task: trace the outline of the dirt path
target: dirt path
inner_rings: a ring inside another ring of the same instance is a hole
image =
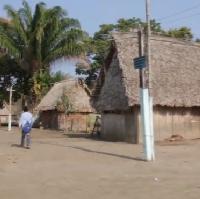
[[[147,199],[151,198],[156,199],[199,199],[200,195],[200,141],[193,141],[181,144],[169,146],[156,145],[156,152],[157,160],[153,163],[149,163],[138,160],[137,158],[142,156],[142,146],[123,143],[117,143],[98,141],[81,138],[68,138],[60,133],[34,130],[32,134],[33,138],[32,148],[30,150],[17,147],[20,134],[16,130],[10,133],[0,128],[0,198],[3,199],[90,199],[130,199]]]

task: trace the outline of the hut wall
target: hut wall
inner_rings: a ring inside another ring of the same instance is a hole
[[[52,129],[58,129],[58,112],[53,110],[48,110],[50,111],[43,111],[40,116],[40,119],[42,127],[46,129],[46,128],[49,129],[47,128]]]
[[[200,138],[200,108],[172,108],[157,106],[158,107],[154,107],[154,129],[155,141],[160,141],[169,138],[173,135],[177,134],[182,136],[186,139],[191,139]],[[141,143],[142,141],[142,136],[141,125],[140,125],[139,124],[140,137],[139,139]],[[139,123],[141,124],[141,120],[141,116],[139,116]]]
[[[125,141],[135,143],[137,142],[137,138],[136,129],[137,128],[135,119],[135,115],[131,113],[123,113],[119,114],[113,113],[104,113],[103,115],[102,113],[101,132],[101,137],[106,140],[115,141]]]
[[[8,122],[8,116],[6,115],[1,115],[0,118],[0,124],[7,124]]]
[[[155,141],[161,141],[165,139],[169,138],[173,135],[177,134],[182,136],[186,139],[191,139],[200,138],[200,108],[171,108],[158,106],[154,108],[154,127]],[[142,132],[141,117],[140,112],[138,107],[131,113],[118,113],[120,114],[112,113],[102,113],[102,121],[101,134],[102,138],[107,140],[114,141],[125,141],[129,142],[134,143],[142,142],[143,138],[142,137]]]
[[[157,136],[156,140],[162,140],[174,134],[178,134],[183,136],[183,137],[187,139],[196,138],[200,138],[200,108],[172,108],[168,109],[160,107],[156,107],[154,112],[155,112],[154,116],[155,130]]]
[[[53,129],[62,130],[66,129],[66,131],[71,132],[90,132],[93,128],[94,124],[93,117],[95,118],[96,116],[95,114],[89,113],[71,113],[68,115],[66,115],[63,113],[55,111],[43,111],[40,116],[40,120],[42,124],[43,128]]]
[[[63,114],[65,113],[60,113],[58,116],[58,129],[62,130],[66,129],[69,132],[86,132],[87,130],[87,122],[88,114],[82,113],[75,113],[67,115]]]

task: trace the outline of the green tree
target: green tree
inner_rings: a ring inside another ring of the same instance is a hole
[[[94,34],[93,38],[88,38],[85,42],[85,48],[87,51],[89,55],[91,55],[92,59],[90,67],[90,69],[84,69],[86,68],[79,67],[76,69],[76,73],[80,75],[84,75],[85,77],[85,81],[87,85],[91,86],[91,82],[97,78],[99,70],[104,63],[106,57],[110,49],[111,43],[111,39],[110,35],[113,31],[124,32],[128,32],[134,29],[140,28],[140,27],[145,29],[146,27],[146,23],[142,22],[142,20],[134,17],[130,19],[126,19],[122,18],[118,20],[116,24],[104,24],[100,25],[100,30]],[[151,20],[151,27],[152,31],[157,32],[164,32],[161,27],[160,24],[155,21],[156,20]]]
[[[166,32],[166,35],[170,37],[185,39],[192,40],[193,36],[193,35],[190,28],[186,27],[182,27],[180,28],[170,29],[170,30]]]
[[[49,68],[50,64],[56,60],[65,57],[77,56],[81,53],[83,49],[80,41],[82,40],[83,34],[80,28],[78,20],[71,18],[67,17],[67,13],[60,7],[56,6],[52,8],[46,8],[46,5],[44,3],[40,3],[36,4],[34,13],[32,13],[31,9],[27,2],[23,0],[23,7],[18,10],[14,10],[11,6],[7,5],[6,4],[5,9],[9,18],[9,22],[0,21],[0,45],[8,50],[10,56],[14,57],[26,71],[32,74],[36,71],[42,68]]]
[[[52,62],[62,58],[68,58],[79,55],[84,51],[83,45],[81,42],[85,35],[81,29],[79,21],[75,19],[68,17],[66,11],[61,8],[60,6],[56,6],[52,8],[47,8],[44,3],[40,3],[36,4],[34,14],[27,2],[28,1],[23,1],[23,7],[17,10],[13,9],[11,6],[7,5],[4,7],[10,20],[0,20],[0,48],[6,49],[7,52],[10,57],[10,59],[14,59],[17,64],[23,69],[24,69],[33,81],[36,75],[38,74],[34,74],[41,70],[40,69],[49,71],[49,68]],[[34,80],[32,83],[34,84]]]
[[[118,20],[116,24],[103,24],[100,26],[100,30],[94,34],[94,37],[87,40],[87,47],[89,54],[92,54],[92,61],[90,69],[78,68],[76,69],[77,74],[81,74],[85,75],[85,80],[88,85],[90,85],[91,81],[98,77],[98,72],[101,67],[103,65],[109,51],[111,44],[111,39],[112,39],[110,34],[114,31],[121,32],[128,32],[134,29],[143,28],[145,32],[146,27],[146,23],[141,20],[141,19],[133,17],[134,18],[126,19],[122,18]],[[166,36],[184,39],[189,39],[190,41],[193,37],[192,33],[190,29],[186,27],[182,27],[178,29],[172,29],[168,31],[163,30],[160,23],[156,22],[156,20],[154,19],[150,21],[151,27],[151,31],[154,33],[158,33]]]
[[[36,103],[39,103],[43,96],[44,97],[50,89],[54,84],[54,83],[70,78],[70,76],[66,74],[64,74],[59,71],[55,73],[50,74],[48,70],[43,70],[41,69],[35,73],[33,77],[33,83],[34,81],[33,88],[34,94],[36,99]]]
[[[28,94],[29,90],[31,89],[31,85],[29,81],[30,76],[22,69],[20,68],[18,64],[14,59],[10,59],[10,57],[6,55],[4,55],[0,57],[0,103],[2,104],[4,100],[7,101],[9,100],[9,93],[7,90],[11,85],[12,84],[14,83],[14,87],[15,92],[13,92],[13,100],[15,101],[20,98],[21,94],[21,93]]]

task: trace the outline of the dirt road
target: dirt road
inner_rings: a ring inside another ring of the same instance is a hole
[[[33,130],[32,137],[33,144],[31,150],[18,147],[20,134],[16,130],[10,133],[0,128],[0,199],[101,199],[151,199],[199,199],[200,195],[200,140],[181,143],[173,145],[156,145],[156,160],[153,164],[138,160],[142,155],[142,146],[123,143],[118,143],[99,141],[81,138],[69,138],[58,132],[52,132]]]

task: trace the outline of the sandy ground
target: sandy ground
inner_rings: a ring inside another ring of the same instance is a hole
[[[32,134],[33,140],[32,146],[31,150],[18,147],[20,135],[16,129],[11,132],[1,128],[0,131],[0,199],[84,199],[100,198],[105,199],[151,199],[200,199],[200,140],[190,141],[173,144],[168,144],[164,143],[156,145],[156,161],[152,163],[142,161],[138,158],[142,158],[142,146],[117,142],[117,143],[101,141],[83,138],[69,138],[59,132],[51,132],[39,130],[33,130]]]

